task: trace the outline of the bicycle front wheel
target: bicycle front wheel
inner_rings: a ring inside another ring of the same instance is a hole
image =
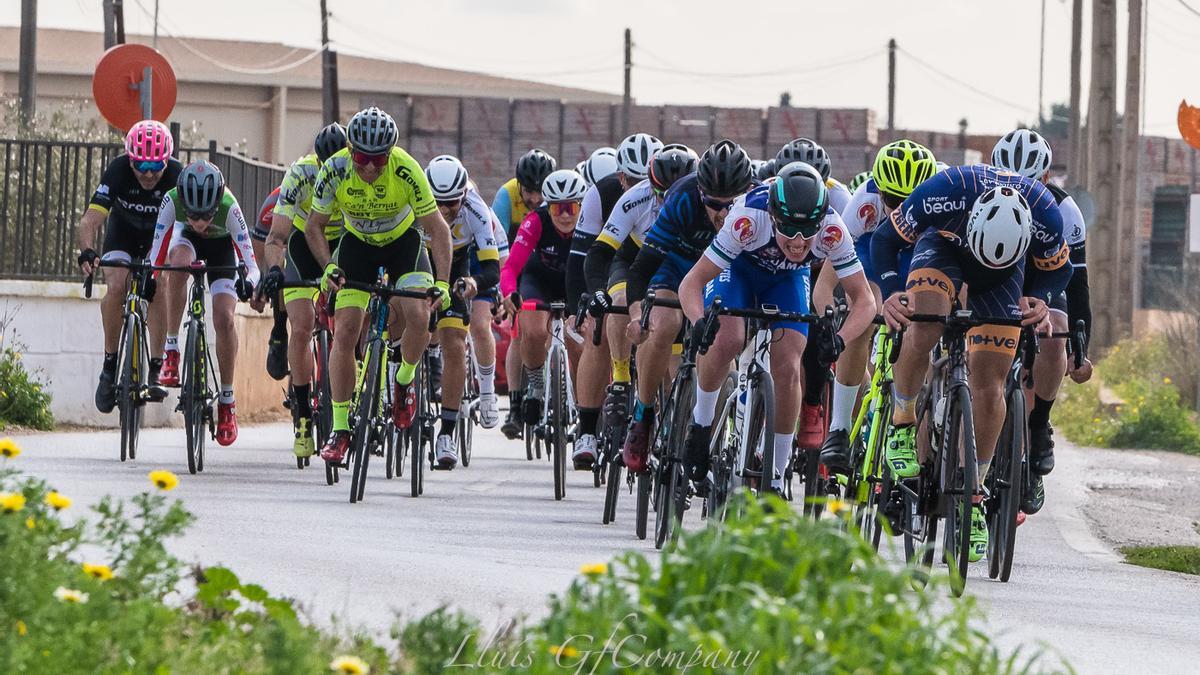
[[[121,437],[120,458],[122,462],[136,458],[137,445],[143,418],[144,404],[142,396],[147,384],[149,366],[144,334],[141,323],[135,315],[131,314],[127,317],[123,331],[122,342],[122,366],[118,396],[118,403],[120,407]]]
[[[1017,520],[1022,489],[1022,466],[1028,440],[1024,389],[1014,386],[1006,398],[1007,414],[988,478],[987,519],[990,533],[988,552],[990,577],[1007,583],[1011,574],[1017,527]]]
[[[184,413],[188,468],[191,474],[195,474],[203,470],[203,459],[207,430],[205,415],[207,403],[207,353],[203,325],[194,319],[187,323],[187,341],[181,365],[182,379],[181,395]]]
[[[549,365],[549,376],[547,384],[548,407],[547,452],[551,455],[554,478],[555,500],[561,500],[565,497],[566,465],[566,428],[568,417],[567,404],[565,355],[561,350],[556,349],[551,351]]]
[[[357,417],[352,440],[351,451],[353,466],[350,485],[350,502],[355,503],[361,500],[363,496],[371,452],[373,431],[379,415],[380,386],[383,344],[381,339],[372,339],[368,345],[364,364],[365,370],[362,389],[358,394]]]
[[[974,430],[970,396],[966,385],[954,388],[947,417],[942,459],[942,493],[946,510],[943,549],[944,559],[950,569],[951,591],[957,598],[965,591],[971,545],[971,521],[974,497],[977,484]]]

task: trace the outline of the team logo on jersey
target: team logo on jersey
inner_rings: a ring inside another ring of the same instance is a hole
[[[753,237],[753,221],[748,217],[743,216],[737,219],[732,226],[734,235],[740,243],[744,245],[749,243]]]
[[[376,199],[381,199],[385,197],[387,193],[387,186],[380,181],[372,185],[375,195]]]
[[[109,187],[105,184],[101,184],[97,187],[96,192],[99,195],[107,195],[109,192]]]
[[[821,233],[821,242],[824,248],[831,250],[837,246],[842,241],[843,235],[840,227],[834,225],[830,225]]]
[[[955,233],[951,231],[945,230],[939,230],[938,233],[940,236],[948,240],[957,245],[961,243],[962,239]]]
[[[857,213],[858,218],[865,224],[874,225],[877,219],[877,210],[875,205],[870,203],[864,203],[859,209]]]

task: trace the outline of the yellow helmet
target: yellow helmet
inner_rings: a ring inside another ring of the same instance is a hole
[[[902,139],[883,146],[878,152],[872,168],[871,175],[876,185],[882,192],[898,197],[907,198],[919,184],[931,177],[937,172],[936,161],[932,152],[924,146],[910,140]]]

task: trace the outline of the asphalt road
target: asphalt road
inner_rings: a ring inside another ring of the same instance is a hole
[[[276,593],[297,598],[313,620],[385,631],[398,615],[411,618],[445,604],[461,607],[491,624],[514,616],[543,614],[547,593],[563,590],[586,563],[604,561],[626,548],[653,552],[651,541],[638,541],[633,534],[632,499],[624,492],[615,525],[600,525],[602,492],[592,487],[591,473],[569,473],[566,500],[555,502],[549,461],[526,462],[523,446],[492,432],[477,432],[473,466],[427,475],[424,496],[411,499],[407,477],[386,481],[381,462],[374,462],[364,503],[349,505],[347,481],[326,487],[321,469],[297,470],[290,454],[290,429],[282,424],[243,428],[235,448],[211,447],[202,475],[187,475],[182,429],[146,430],[137,460],[121,464],[117,459],[117,433],[91,431],[18,437],[24,451],[17,463],[83,505],[108,494],[130,496],[146,489],[148,470],[163,468],[180,474],[181,484],[174,492],[196,517],[195,525],[172,548],[185,559],[230,566],[245,580],[261,583]],[[1088,497],[1084,452],[1066,446],[1048,483],[1049,505],[1019,530],[1017,558],[1010,584],[989,581],[982,565],[974,569],[967,588],[987,614],[982,626],[1008,646],[1039,646],[1050,652],[1046,667],[1054,668],[1061,655],[1079,672],[1194,672],[1200,662],[1200,582],[1193,577],[1127,566],[1091,532],[1080,508]]]

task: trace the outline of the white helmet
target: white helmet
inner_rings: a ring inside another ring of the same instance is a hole
[[[549,203],[554,202],[575,201],[582,200],[588,188],[587,184],[581,175],[575,171],[570,169],[555,170],[544,181],[542,187],[542,195],[544,200]]]
[[[592,152],[584,164],[583,175],[588,182],[593,184],[618,170],[617,151],[610,147],[601,147]]]
[[[1052,152],[1047,140],[1036,132],[1028,129],[1017,129],[1007,134],[997,142],[992,152],[991,164],[999,168],[1014,172],[1024,177],[1034,180],[1040,180],[1050,168],[1052,157]]]
[[[586,170],[587,164],[587,160],[582,160],[575,165],[575,171],[580,174],[589,185],[593,182],[589,180],[588,175]]]
[[[658,139],[646,133],[635,133],[622,141],[617,149],[617,167],[620,172],[638,180],[644,179],[648,176],[649,166],[654,154],[663,148],[663,143]]]
[[[439,201],[449,201],[457,199],[463,196],[467,189],[468,175],[460,160],[450,155],[439,155],[431,160],[425,170],[434,198]]]
[[[974,256],[981,264],[993,269],[1004,269],[1022,260],[1031,240],[1032,216],[1027,201],[1014,186],[1002,185],[988,190],[978,197],[972,207],[967,226],[967,242]]]

